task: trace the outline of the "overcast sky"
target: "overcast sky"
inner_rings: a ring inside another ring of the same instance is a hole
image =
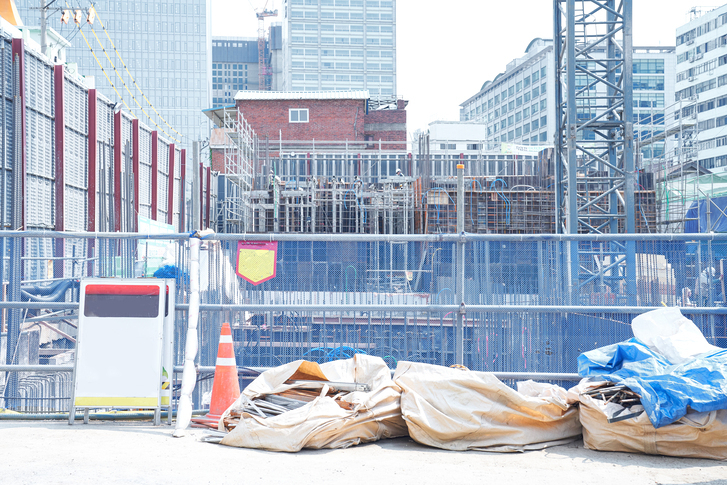
[[[552,0],[448,0],[444,1],[424,0],[397,0],[396,25],[398,93],[408,100],[408,130],[426,129],[429,123],[436,120],[459,120],[459,104],[477,93],[484,82],[493,79],[511,60],[523,56],[528,43],[535,37],[552,38]],[[634,0],[634,45],[675,45],[675,29],[689,20],[688,12],[694,5],[709,11],[710,0]],[[257,23],[253,9],[265,6],[266,0],[212,0],[212,35],[257,37]],[[282,0],[268,0],[267,7],[281,8]]]

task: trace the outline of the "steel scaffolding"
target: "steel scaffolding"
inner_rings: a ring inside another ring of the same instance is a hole
[[[632,0],[554,0],[554,43],[557,70],[555,92],[558,122],[556,134],[556,232],[566,234],[635,233],[635,190],[637,183],[634,161],[632,71]],[[635,269],[635,245],[630,242],[612,244],[609,264],[592,262],[597,256],[571,242],[565,263],[569,266],[571,297],[576,299],[582,287],[597,278],[625,281],[628,295],[636,295]]]

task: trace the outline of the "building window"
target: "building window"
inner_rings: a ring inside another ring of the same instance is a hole
[[[308,109],[289,109],[289,123],[307,123],[309,120]]]

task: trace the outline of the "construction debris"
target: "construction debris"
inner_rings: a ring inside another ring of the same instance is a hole
[[[231,411],[223,420],[224,430],[229,431],[235,428],[244,414],[255,415],[265,418],[276,416],[292,410],[300,408],[320,397],[324,396],[332,398],[342,409],[351,410],[352,404],[341,399],[348,396],[350,392],[338,392],[343,387],[354,389],[359,388],[370,390],[370,386],[353,383],[345,383],[325,381],[294,381],[290,384],[298,386],[279,393],[266,395],[252,400],[242,395],[242,407]],[[320,392],[325,389],[325,393]]]
[[[607,418],[609,423],[621,421],[638,416],[643,413],[643,406],[641,406],[641,397],[624,385],[618,385],[610,382],[606,382],[596,387],[581,393],[602,401],[606,404],[613,403],[622,407],[615,410],[611,416]],[[638,408],[633,407],[638,405]]]
[[[293,362],[266,371],[256,378],[222,416],[218,426],[219,433],[204,440],[231,446],[293,452],[306,448],[345,448],[357,444],[406,435],[406,425],[401,417],[400,390],[392,381],[390,371],[383,359],[358,353],[353,358],[320,364],[306,361]]]
[[[674,423],[655,428],[641,404],[637,394],[621,386],[608,383],[597,383],[599,387],[580,392],[580,419],[583,429],[583,438],[586,448],[602,451],[611,451],[723,460],[727,459],[727,445],[723,437],[727,434],[727,410],[704,412],[689,411]],[[582,388],[595,385],[585,379],[578,387]]]

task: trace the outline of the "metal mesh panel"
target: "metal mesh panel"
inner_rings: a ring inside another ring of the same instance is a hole
[[[139,141],[139,151],[140,163],[139,168],[140,172],[139,205],[139,211],[140,215],[149,218],[151,217],[151,133],[146,127],[140,126]]]
[[[169,165],[169,143],[165,140],[159,137],[158,142],[158,150],[157,154],[158,158],[158,176],[157,180],[158,186],[158,191],[156,195],[157,199],[158,216],[158,220],[166,222],[166,215],[168,211]]]
[[[279,238],[274,277],[255,286],[236,274],[237,242],[244,235],[224,235],[222,240],[206,239],[201,254],[201,303],[198,364],[214,367],[221,324],[231,322],[238,366],[272,366],[303,358],[323,362],[365,353],[382,357],[392,368],[402,359],[448,366],[457,361],[458,316],[462,314],[462,363],[475,371],[575,373],[579,353],[631,338],[630,321],[642,310],[674,304],[698,326],[710,343],[727,348],[727,306],[720,277],[727,259],[727,235],[694,235],[695,241],[672,241],[645,234],[636,242],[637,262],[636,285],[625,285],[618,265],[589,280],[571,281],[566,256],[569,240],[554,240],[554,235],[530,236],[527,241],[493,236],[466,236],[463,273],[456,265],[459,241],[453,236],[441,240],[418,236],[373,240],[373,236],[326,236],[326,240],[304,235],[266,236],[265,242]],[[82,276],[133,276],[133,259],[144,265],[144,251],[136,251],[138,241],[130,238],[66,238],[63,266],[52,256],[60,240],[34,235],[23,239],[22,289],[48,301],[48,309],[23,310],[27,322],[43,321],[46,330],[39,363],[52,363],[58,355],[72,361],[78,309],[55,310],[52,302],[78,302],[77,279]],[[189,294],[189,251],[185,236],[179,234],[176,253],[178,302],[174,344],[176,365],[183,363]],[[67,403],[65,394],[53,383],[38,387],[20,378],[18,393],[26,410],[45,402]],[[609,266],[607,248],[620,241],[613,238],[605,240],[578,239],[581,264],[587,270],[586,259],[593,261],[591,269]],[[625,293],[628,287],[636,288],[635,296]],[[461,289],[465,306],[457,304]]]
[[[2,228],[10,227],[12,204],[11,200],[12,188],[13,152],[14,143],[13,104],[13,92],[14,88],[12,64],[12,47],[9,39],[1,38],[0,43],[0,74],[2,85],[2,96],[0,110],[0,158],[0,191],[0,222]]]
[[[25,238],[25,245],[23,271],[22,280],[35,283],[47,281],[53,278],[53,269],[52,262],[54,254],[54,240],[51,238]]]
[[[180,210],[181,202],[183,198],[182,190],[183,190],[181,178],[182,177],[181,168],[181,149],[175,148],[174,180],[173,195],[174,193],[173,206],[173,223],[175,228],[179,229]]]
[[[64,145],[64,180],[66,185],[64,196],[64,225],[66,230],[75,231],[82,231],[87,228],[88,140],[87,136],[88,114],[88,94],[85,88],[68,79],[64,79],[64,119],[66,123]]]
[[[98,161],[97,165],[98,169],[97,183],[98,199],[97,205],[98,209],[97,228],[102,231],[114,230],[111,224],[111,215],[113,212],[113,201],[112,197],[113,189],[113,105],[114,104],[99,95],[97,103],[97,123],[98,151],[97,155]]]

